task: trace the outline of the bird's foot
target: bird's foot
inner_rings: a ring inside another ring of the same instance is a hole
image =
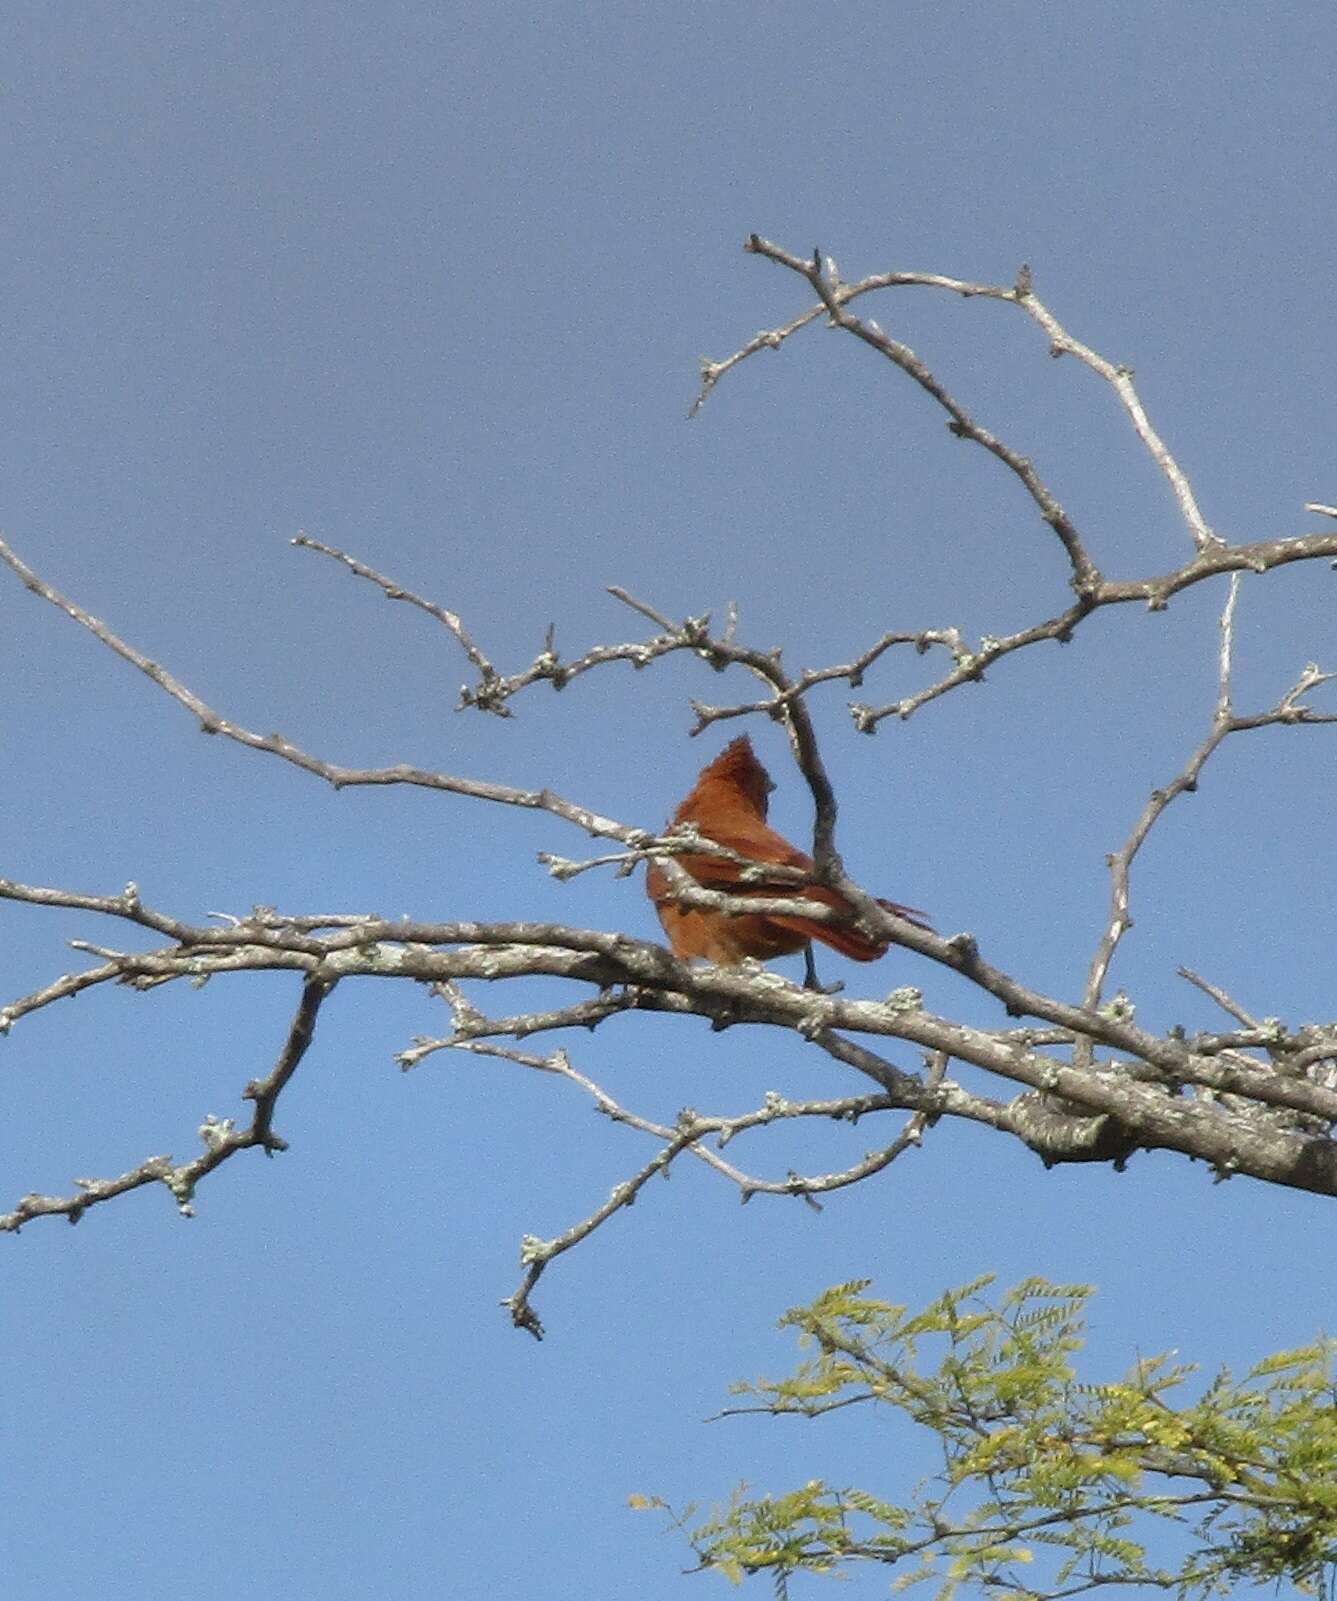
[[[828,985],[823,985],[818,978],[812,953],[811,945],[804,950],[805,973],[803,988],[813,992],[826,995],[834,995],[843,991],[844,986],[843,981],[836,981]]]

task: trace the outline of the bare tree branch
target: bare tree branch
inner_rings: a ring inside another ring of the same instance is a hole
[[[264,1079],[250,1082],[242,1093],[256,1108],[249,1126],[238,1129],[232,1120],[206,1116],[198,1131],[205,1148],[202,1154],[187,1163],[175,1164],[170,1156],[154,1156],[116,1179],[75,1179],[77,1194],[66,1197],[31,1194],[23,1196],[14,1210],[0,1216],[0,1231],[17,1233],[24,1224],[39,1216],[63,1216],[75,1224],[89,1208],[146,1185],[161,1183],[172,1193],[182,1216],[191,1217],[197,1183],[240,1150],[260,1147],[269,1156],[288,1147],[272,1128],[277,1101],[312,1042],[318,1010],[338,980],[314,975],[304,982],[301,1000],[273,1069]]]
[[[887,716],[905,717],[964,683],[981,681],[994,661],[1044,639],[1066,643],[1086,616],[1099,607],[1138,600],[1162,610],[1174,594],[1206,578],[1232,572],[1265,571],[1288,562],[1337,555],[1337,535],[1316,535],[1230,546],[1209,529],[1183,470],[1152,425],[1137,394],[1130,368],[1106,360],[1067,332],[1035,294],[1029,270],[1023,268],[1015,285],[1003,287],[927,273],[891,272],[868,276],[854,283],[841,282],[829,258],[800,256],[754,234],[743,248],[774,261],[806,279],[820,303],[782,328],[760,334],[725,361],[703,363],[703,386],[695,411],[722,375],[759,349],[773,348],[826,311],[829,324],[856,336],[905,372],[948,413],[953,433],[981,444],[1017,476],[1067,552],[1077,601],[1061,612],[1004,637],[986,636],[975,650],[953,649],[957,666],[932,686],[879,707],[858,702],[850,708],[859,731],[870,732]],[[975,421],[912,350],[846,309],[851,301],[874,291],[907,286],[937,287],[967,298],[982,297],[1018,305],[1046,332],[1052,355],[1071,354],[1111,384],[1145,448],[1169,484],[1195,546],[1195,559],[1167,574],[1141,580],[1113,581],[1104,578],[1070,518],[1026,457]],[[1322,514],[1327,508],[1314,501],[1305,510]],[[713,716],[738,714],[712,708]]]
[[[343,551],[302,534],[293,540],[443,625],[477,674],[459,704],[508,717],[513,699],[541,682],[558,689],[615,661],[641,668],[685,651],[719,674],[741,669],[760,690],[753,699],[715,705],[694,698],[695,734],[716,722],[754,716],[780,722],[814,804],[812,871],[760,866],[685,827],[654,834],[553,794],[407,766],[350,769],[313,754],[280,734],[260,734],[218,713],[171,673],[51,586],[0,540],[0,557],[32,591],[85,629],[214,733],[287,762],[334,786],[406,784],[554,815],[611,847],[578,861],[544,851],[539,860],[561,882],[601,867],[625,877],[644,861],[660,862],[678,903],[728,916],[789,916],[855,927],[965,979],[1001,1009],[995,1028],[936,1015],[908,985],[875,1000],[820,993],[750,963],[734,968],[682,963],[659,945],[615,932],[533,921],[437,923],[348,912],[288,916],[269,906],[192,922],[145,905],[133,883],[113,896],[0,879],[0,901],[100,917],[144,950],[70,939],[91,964],[0,1006],[0,1034],[67,998],[114,983],[142,991],[185,979],[197,985],[240,972],[298,974],[302,994],[271,1072],[242,1091],[255,1107],[247,1126],[209,1116],[199,1128],[204,1152],[183,1164],[157,1155],[116,1178],[78,1181],[71,1197],[28,1195],[0,1223],[11,1232],[40,1215],[69,1217],[133,1189],[161,1182],[188,1214],[198,1182],[240,1149],[283,1150],[273,1126],[276,1103],[309,1048],[322,1000],[346,978],[393,978],[426,985],[451,1008],[449,1033],[415,1038],[397,1059],[406,1070],[445,1048],[502,1060],[569,1081],[606,1117],[656,1141],[656,1151],[593,1210],[552,1239],[523,1241],[521,1283],[505,1302],[516,1325],[541,1334],[531,1295],[546,1266],[633,1203],[651,1179],[688,1151],[749,1198],[753,1193],[814,1197],[872,1179],[945,1118],[975,1123],[1019,1140],[1045,1163],[1126,1163],[1137,1150],[1167,1149],[1204,1162],[1217,1180],[1235,1175],[1337,1197],[1337,1021],[1293,1027],[1249,1014],[1222,989],[1181,968],[1238,1026],[1225,1033],[1154,1032],[1138,1024],[1131,1003],[1102,997],[1131,917],[1131,868],[1150,832],[1228,736],[1255,728],[1337,722],[1308,699],[1337,676],[1309,663],[1272,708],[1242,715],[1232,705],[1231,674],[1239,575],[1337,555],[1337,531],[1230,545],[1208,528],[1186,476],[1146,414],[1129,373],[1072,338],[1036,296],[1027,270],[1007,289],[928,274],[890,273],[845,285],[829,259],[796,257],[753,235],[747,247],[805,278],[818,303],[788,324],[757,336],[724,362],[703,363],[700,404],[726,371],[818,319],[855,336],[907,375],[947,414],[952,432],[984,448],[1018,480],[1065,553],[1072,604],[1006,637],[969,642],[957,628],[890,629],[838,663],[790,672],[779,651],[747,645],[732,601],[717,628],[708,613],[678,621],[617,585],[608,593],[656,630],[646,639],[596,644],[564,662],[551,625],[533,662],[511,674],[494,665],[460,617]],[[1151,795],[1110,863],[1110,908],[1077,1002],[1041,991],[989,961],[968,932],[942,936],[889,912],[846,875],[836,846],[837,804],[812,715],[812,691],[840,681],[855,689],[905,647],[948,654],[937,682],[880,706],[853,704],[854,726],[867,733],[983,676],[994,661],[1047,639],[1065,643],[1093,610],[1138,601],[1157,611],[1184,588],[1228,576],[1212,722],[1176,777]],[[976,419],[916,352],[849,308],[864,293],[914,284],[1016,304],[1045,332],[1052,354],[1071,354],[1110,385],[1178,506],[1193,546],[1191,559],[1158,576],[1107,579],[1075,520],[1027,455]],[[735,1115],[686,1110],[667,1124],[618,1103],[559,1046],[545,1056],[517,1048],[526,1037],[601,1026],[633,1012],[699,1018],[714,1031],[756,1025],[787,1030],[866,1082],[865,1093],[811,1101],[770,1093],[760,1107]],[[784,1120],[877,1121],[876,1145],[837,1171],[757,1177],[721,1154],[730,1142]],[[487,1016],[474,1001],[471,985],[537,977],[563,979],[569,991],[546,1008]],[[682,855],[726,857],[756,893],[704,889],[680,866]],[[981,1095],[947,1077],[954,1062],[987,1072],[1003,1094]],[[811,884],[831,886],[852,911],[826,907],[800,895]],[[910,1049],[921,1070],[898,1066],[886,1041]],[[1309,512],[1337,517],[1331,506],[1312,501]]]
[[[1199,551],[1214,542],[1215,537],[1204,521],[1186,477],[1150,422],[1135,389],[1131,368],[1109,362],[1068,333],[1035,294],[1030,268],[1023,265],[1013,287],[991,286],[933,274],[906,272],[872,275],[852,284],[830,283],[823,293],[820,253],[809,259],[796,256],[754,234],[745,242],[744,250],[769,258],[809,279],[835,324],[859,333],[858,319],[844,320],[841,314],[849,302],[874,290],[911,286],[942,288],[966,298],[983,297],[1014,304],[1024,310],[1047,334],[1051,356],[1072,355],[1112,385],[1137,434],[1167,480]],[[710,364],[715,373],[708,387],[741,359],[761,348],[777,348],[781,341],[821,314],[815,307],[777,334],[762,334],[724,363]],[[927,384],[923,385],[942,405],[946,402]],[[1019,465],[999,456],[1021,476]],[[923,383],[919,373],[906,367],[908,374]],[[970,430],[961,430],[964,437],[977,437]],[[954,424],[963,421],[953,412]],[[977,440],[992,450],[984,439]],[[888,349],[882,352],[896,359]]]
[[[365,579],[380,587],[388,599],[407,603],[427,613],[445,626],[454,637],[480,675],[481,685],[476,704],[487,705],[486,686],[499,678],[497,671],[470,636],[457,614],[407,590],[350,555],[300,533],[291,540],[293,546],[312,550],[325,555],[341,563],[354,575]],[[510,715],[508,708],[500,703],[487,707],[503,715]]]
[[[1125,843],[1107,859],[1111,877],[1111,908],[1109,922],[1090,965],[1083,1000],[1087,1008],[1098,1005],[1112,958],[1124,934],[1133,926],[1129,911],[1129,878],[1132,861],[1166,808],[1181,794],[1195,792],[1203,766],[1232,730],[1231,685],[1234,616],[1239,594],[1239,574],[1231,575],[1227,599],[1220,620],[1221,637],[1217,700],[1209,732],[1190,757],[1183,770],[1168,786],[1154,790]]]
[[[1129,910],[1129,881],[1132,862],[1166,809],[1181,795],[1195,793],[1205,764],[1230,734],[1271,726],[1324,723],[1337,720],[1337,714],[1319,713],[1300,703],[1305,693],[1330,681],[1336,675],[1323,673],[1311,664],[1270,711],[1243,716],[1234,714],[1231,696],[1234,624],[1241,575],[1232,576],[1221,618],[1217,697],[1209,731],[1190,756],[1183,769],[1169,784],[1153,791],[1124,844],[1107,858],[1111,876],[1110,918],[1090,965],[1082,1004],[1090,1010],[1098,1006],[1111,961],[1124,934],[1133,926]],[[1087,1039],[1079,1049],[1089,1058],[1091,1042]]]
[[[899,994],[881,1002],[815,994],[768,970],[688,966],[655,945],[618,934],[543,923],[425,923],[367,918],[322,934],[270,916],[224,928],[192,926],[140,908],[123,916],[136,925],[146,915],[169,927],[175,944],[149,952],[95,948],[106,959],[98,981],[197,979],[241,971],[291,971],[326,977],[399,977],[432,984],[467,978],[490,980],[545,975],[592,983],[602,991],[626,985],[635,995],[606,1010],[655,1010],[702,1016],[721,1026],[758,1021],[793,1029],[815,1041],[832,1031],[894,1038],[983,1068],[1027,1088],[1058,1093],[1094,1114],[1111,1113],[1139,1128],[1150,1144],[1162,1144],[1278,1180],[1326,1190],[1337,1174],[1295,1163],[1301,1153],[1268,1137],[1262,1144],[1165,1091],[1192,1082],[1226,1090],[1266,1104],[1337,1122],[1337,1094],[1317,1085],[1194,1055],[1183,1040],[1151,1034],[1125,1019],[1076,1007],[1034,993],[983,961],[967,935],[944,939],[889,917],[905,944],[963,972],[1018,1012],[1038,1015],[1138,1058],[1154,1071],[1148,1083],[1095,1068],[1085,1071],[1024,1043],[1013,1031],[991,1032],[935,1016]],[[873,1074],[884,1088],[890,1083],[908,1110],[940,1111],[942,1102],[913,1075],[882,1069]],[[27,887],[0,883],[0,898],[29,899]],[[788,904],[781,900],[736,896],[735,901],[767,909]],[[116,898],[69,894],[72,903],[117,905]],[[535,1032],[543,1024],[527,1014],[520,1026]],[[560,1013],[555,1025],[571,1026]]]
[[[351,769],[313,757],[280,734],[260,735],[220,715],[154,661],[120,639],[110,629],[44,581],[0,539],[0,558],[18,574],[25,586],[91,632],[118,656],[137,668],[199,720],[203,732],[225,736],[249,748],[273,754],[338,788],[367,785],[412,785],[555,814],[596,836],[621,839],[635,845],[644,837],[640,831],[625,829],[589,810],[569,803],[547,791],[528,791],[504,785],[422,770],[404,764],[382,769]]]
[[[519,1288],[503,1302],[516,1325],[541,1339],[544,1329],[533,1308],[531,1293],[550,1259],[584,1240],[618,1211],[633,1204],[646,1182],[658,1172],[667,1178],[674,1159],[686,1149],[735,1183],[745,1203],[756,1193],[798,1196],[820,1211],[813,1196],[859,1183],[885,1168],[907,1149],[921,1144],[926,1115],[917,1112],[891,1144],[841,1171],[807,1177],[792,1172],[783,1182],[750,1177],[701,1143],[713,1135],[721,1148],[741,1132],[780,1120],[813,1118],[854,1120],[892,1105],[887,1097],[865,1096],[832,1101],[791,1103],[772,1093],[760,1109],[734,1117],[706,1116],[685,1108],[673,1129],[625,1110],[589,1077],[578,1072],[561,1049],[547,1058],[473,1041],[451,1040],[455,1048],[498,1057],[573,1081],[593,1097],[598,1110],[608,1117],[665,1141],[660,1151],[636,1173],[616,1186],[605,1203],[550,1242],[527,1236],[521,1243],[521,1258],[526,1270]],[[946,1059],[937,1060],[929,1073],[934,1088],[941,1081]]]
[[[1033,500],[1041,516],[1059,538],[1072,568],[1072,586],[1080,599],[1099,583],[1100,575],[1071,519],[1030,461],[973,418],[911,348],[885,334],[875,323],[864,321],[845,310],[838,293],[840,285],[834,262],[817,254],[806,261],[783,252],[754,236],[745,247],[779,261],[806,277],[826,308],[832,325],[853,334],[902,370],[948,413],[950,431],[958,437],[973,440],[1011,470]]]

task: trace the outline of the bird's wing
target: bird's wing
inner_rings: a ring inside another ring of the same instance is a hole
[[[757,863],[772,863],[805,871],[811,868],[811,860],[763,822],[741,811],[736,814],[692,819],[702,836]],[[789,893],[797,896],[802,893],[802,887],[791,880],[780,878],[769,881],[762,877],[749,874],[745,881],[741,864],[714,857],[693,855],[681,859],[692,875],[703,886],[723,890],[735,889],[741,894]]]

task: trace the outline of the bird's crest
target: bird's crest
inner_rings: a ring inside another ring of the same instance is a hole
[[[763,819],[767,816],[769,795],[775,786],[769,775],[757,758],[747,734],[731,741],[700,773],[697,783],[697,789],[716,783],[728,784],[742,793]]]

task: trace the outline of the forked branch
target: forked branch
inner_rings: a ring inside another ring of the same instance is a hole
[[[323,1000],[338,982],[391,977],[427,986],[450,1010],[449,1030],[439,1037],[419,1037],[400,1054],[406,1069],[450,1048],[559,1077],[588,1097],[602,1116],[656,1142],[655,1152],[564,1233],[524,1241],[522,1282],[505,1303],[518,1326],[541,1332],[530,1294],[548,1264],[626,1208],[686,1152],[736,1187],[743,1200],[757,1194],[814,1197],[871,1179],[944,1120],[966,1120],[1016,1137],[1046,1163],[1109,1162],[1121,1168],[1136,1150],[1167,1149],[1204,1162],[1218,1179],[1238,1175],[1337,1197],[1337,1023],[1259,1021],[1217,986],[1184,971],[1228,1013],[1229,1032],[1156,1034],[1103,998],[1111,967],[1131,922],[1131,868],[1152,830],[1178,795],[1192,792],[1208,760],[1229,735],[1266,727],[1337,722],[1337,712],[1314,710],[1309,696],[1335,675],[1308,665],[1271,709],[1238,713],[1230,695],[1238,575],[1337,555],[1337,531],[1231,545],[1206,526],[1189,481],[1142,407],[1130,374],[1072,337],[1037,298],[1028,272],[1009,289],[918,273],[887,273],[846,285],[829,260],[794,256],[753,235],[747,247],[804,278],[816,305],[704,370],[701,400],[739,362],[819,321],[856,336],[945,411],[952,432],[986,450],[1021,484],[1042,521],[1054,532],[1074,598],[1003,638],[969,641],[956,627],[890,628],[836,664],[791,671],[780,653],[740,639],[738,610],[731,603],[717,627],[708,614],[675,620],[617,585],[609,594],[654,630],[648,637],[595,645],[564,661],[549,626],[536,658],[514,672],[493,662],[458,615],[336,548],[304,535],[294,540],[444,627],[476,676],[460,705],[510,716],[514,701],[536,684],[559,690],[616,662],[643,669],[674,653],[689,653],[714,672],[747,674],[754,699],[692,702],[695,732],[730,718],[769,717],[784,728],[815,805],[812,871],[768,869],[753,894],[746,863],[735,851],[680,829],[664,832],[626,824],[553,793],[409,766],[351,769],[313,753],[281,734],[259,734],[209,706],[183,682],[58,591],[0,541],[0,557],[26,584],[197,718],[200,728],[295,766],[333,786],[408,784],[512,808],[542,811],[606,844],[584,861],[545,852],[541,860],[560,881],[597,868],[626,875],[647,860],[662,862],[673,898],[726,916],[801,915],[808,922],[851,920],[998,1004],[997,1027],[938,1016],[906,986],[878,1000],[822,994],[754,965],[702,968],[678,961],[659,944],[559,923],[391,920],[364,913],[282,915],[273,908],[191,922],[145,905],[133,884],[114,896],[0,880],[0,901],[98,915],[150,949],[70,941],[91,963],[0,1006],[0,1033],[80,993],[115,984],[142,990],[245,972],[293,974],[299,999],[279,1054],[266,1076],[241,1091],[253,1112],[244,1125],[210,1115],[201,1124],[202,1154],[182,1163],[158,1155],[116,1178],[79,1180],[67,1197],[26,1195],[0,1228],[51,1215],[77,1220],[90,1207],[145,1185],[164,1184],[188,1213],[198,1182],[239,1150],[285,1148],[273,1125],[278,1099],[308,1050]],[[837,800],[822,759],[810,698],[833,683],[856,689],[907,649],[944,653],[942,676],[926,687],[876,706],[851,706],[856,727],[866,732],[979,679],[994,662],[1042,640],[1065,642],[1094,610],[1131,602],[1162,610],[1174,594],[1209,579],[1228,576],[1215,706],[1207,733],[1164,789],[1154,793],[1111,858],[1110,909],[1078,1002],[1045,993],[993,963],[963,931],[950,937],[891,914],[846,876],[836,847]],[[1044,331],[1052,354],[1070,354],[1109,384],[1172,492],[1194,553],[1182,565],[1142,578],[1108,579],[1077,520],[1025,452],[981,421],[945,385],[939,374],[852,304],[872,291],[919,285],[1016,304]],[[685,1109],[673,1124],[622,1106],[557,1046],[547,1055],[519,1049],[520,1042],[634,1013],[697,1017],[715,1032],[752,1024],[785,1029],[858,1076],[862,1093],[808,1101],[775,1092],[743,1114]],[[833,1172],[756,1176],[723,1154],[726,1145],[782,1121],[822,1118],[876,1125],[875,1144]],[[484,1015],[466,986],[539,976],[561,979],[571,988],[544,1010]],[[703,888],[677,862],[684,855],[721,855],[743,865],[741,894]],[[999,1096],[968,1091],[947,1075],[958,1062],[990,1074]],[[804,887],[829,884],[853,913],[801,899]]]

